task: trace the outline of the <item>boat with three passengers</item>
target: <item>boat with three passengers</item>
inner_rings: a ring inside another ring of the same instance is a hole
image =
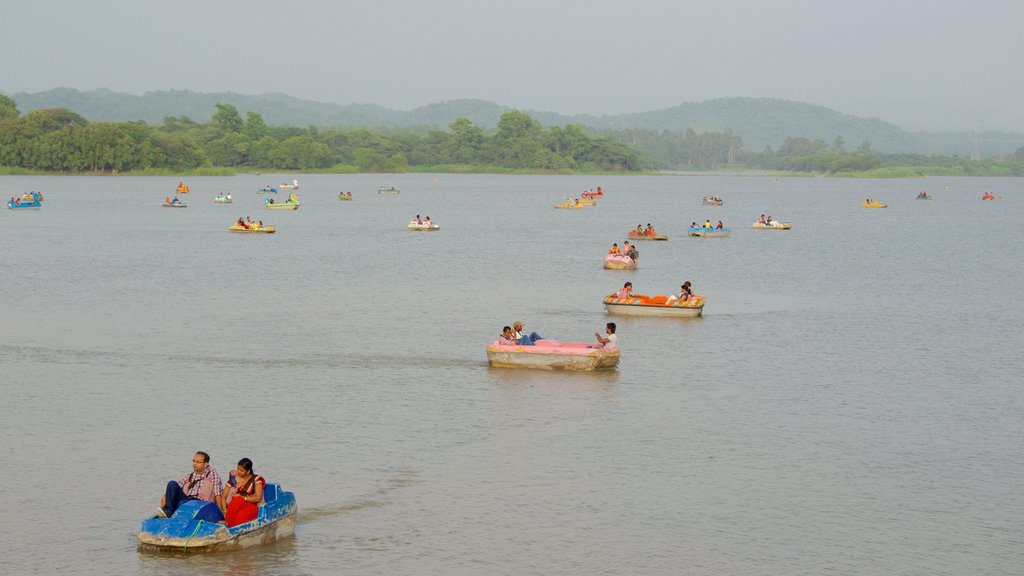
[[[253,222],[253,221],[244,219],[240,217],[228,230],[234,233],[267,234],[271,234],[276,232],[276,228],[271,225],[265,225],[260,221]]]
[[[400,190],[394,186],[388,187],[381,186],[378,190],[378,194],[383,195],[395,195],[400,194]]]
[[[688,230],[688,236],[692,237],[715,238],[729,237],[732,231],[723,225],[722,221],[718,221],[717,226],[713,226],[708,219],[703,226],[697,226],[696,223],[692,223]]]
[[[628,233],[628,237],[630,240],[655,241],[668,241],[668,235],[660,234],[662,235],[657,234],[653,227],[648,222],[646,229],[639,225]]]
[[[291,184],[285,183],[279,184],[278,188],[282,190],[295,190],[299,189],[299,182],[295,178]]]
[[[588,371],[614,368],[619,363],[620,355],[619,349],[606,349],[600,344],[573,342],[563,342],[546,339],[535,340],[534,345],[510,345],[500,344],[497,340],[490,344],[486,349],[489,366],[504,368],[522,368],[547,370]]]
[[[230,193],[219,195],[214,198],[214,202],[224,204],[229,203],[233,203],[232,197]]]

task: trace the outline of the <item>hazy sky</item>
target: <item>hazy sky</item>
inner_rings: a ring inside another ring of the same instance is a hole
[[[0,93],[35,92],[57,87],[104,88],[135,94],[153,90],[231,91],[248,94],[281,91],[300,98],[337,103],[374,103],[405,110],[445,99],[480,98],[524,109],[601,114],[645,111],[724,96],[776,97],[819,104],[852,114],[877,116],[909,129],[982,128],[1024,131],[1024,4],[1021,0],[927,1],[889,0],[743,0],[673,1],[441,0],[436,2],[292,0],[205,1],[95,0],[88,1],[0,0],[5,29],[0,38]]]

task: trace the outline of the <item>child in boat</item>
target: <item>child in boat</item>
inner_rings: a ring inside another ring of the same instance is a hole
[[[618,255],[619,253],[619,249],[617,243],[613,243],[613,245],[609,250],[608,254],[611,255]]]
[[[624,299],[633,298],[632,287],[632,282],[626,282],[622,289],[621,288],[615,297],[621,300]]]

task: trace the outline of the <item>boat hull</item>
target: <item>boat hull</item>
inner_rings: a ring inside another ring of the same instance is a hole
[[[762,230],[790,230],[792,226],[791,223],[777,223],[777,225],[769,225],[763,224],[758,222],[753,224],[752,228]]]
[[[873,202],[871,203],[864,203],[863,202],[862,207],[867,208],[887,208],[887,204],[878,202]]]
[[[586,205],[580,204],[571,205],[569,204],[563,204],[559,205],[555,205],[554,208],[559,209],[582,209],[586,207]]]
[[[268,210],[296,210],[299,208],[299,204],[284,203],[278,204],[264,204]]]
[[[685,306],[661,305],[634,303],[620,303],[611,299],[606,299],[604,304],[607,312],[610,314],[634,316],[657,317],[695,317],[702,316],[702,311],[705,304],[702,298],[699,306]]]
[[[722,202],[704,201],[702,201],[702,205],[707,206],[722,206],[723,204]]]
[[[494,343],[486,349],[489,366],[499,368],[520,368],[557,371],[588,371],[610,369],[615,367],[619,362],[620,354],[618,350],[607,351],[599,347],[588,347],[582,344],[574,344],[574,348],[558,352],[565,345],[543,345],[539,340],[537,346],[500,346]]]
[[[627,256],[614,256],[608,255],[605,259],[602,266],[606,269],[619,270],[634,270],[638,268],[638,263]]]
[[[721,238],[728,237],[732,234],[730,229],[689,229],[687,234],[691,237],[714,238]]]
[[[632,235],[631,233],[628,237],[630,241],[668,241],[668,235],[656,235],[652,236],[642,235]]]
[[[14,204],[8,201],[8,208],[14,210],[37,210],[41,208],[41,204]]]
[[[597,204],[597,200],[593,199],[582,199],[578,201],[581,205],[588,206],[594,206]]]
[[[407,226],[407,230],[413,231],[426,232],[439,230],[440,226],[435,224],[431,225],[415,225],[411,224]]]
[[[165,208],[185,208],[188,206],[185,204],[166,204],[161,205]]]

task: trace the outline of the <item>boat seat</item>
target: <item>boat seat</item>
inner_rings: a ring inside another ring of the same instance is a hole
[[[272,483],[268,483],[264,486],[263,497],[263,503],[269,503],[275,501],[277,498],[277,484]]]

